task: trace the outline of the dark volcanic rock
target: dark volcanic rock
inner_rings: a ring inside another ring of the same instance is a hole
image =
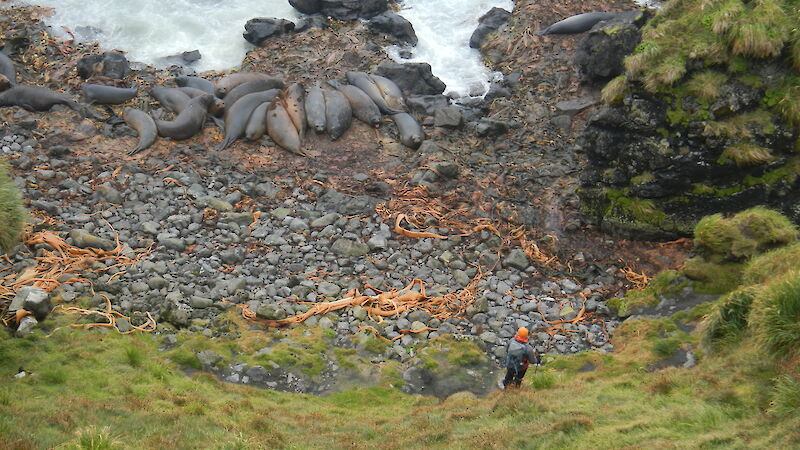
[[[320,0],[320,12],[324,14],[339,20],[351,20],[359,18],[369,19],[387,10],[388,6],[388,0]]]
[[[495,7],[481,17],[478,26],[471,36],[469,44],[471,48],[480,48],[486,37],[491,33],[495,31],[508,22],[511,16],[511,13],[501,8]]]
[[[100,55],[90,55],[77,61],[77,70],[79,75],[83,78],[88,78],[94,75],[100,75],[115,79],[122,79],[131,72],[130,66],[128,61],[123,54],[116,52],[107,52]]]
[[[637,10],[621,13],[613,19],[596,24],[581,41],[576,52],[575,62],[583,79],[589,81],[606,80],[622,73],[623,69],[623,59],[632,52],[641,40],[641,34],[640,29],[650,16],[646,11]]]
[[[403,64],[384,62],[379,65],[376,70],[376,74],[387,78],[395,82],[405,95],[434,95],[443,93],[446,86],[441,80],[432,74],[430,65],[426,63],[409,63]]]
[[[411,112],[422,115],[433,115],[435,111],[439,108],[447,107],[449,104],[449,99],[443,95],[424,95],[420,96],[411,96],[406,98],[406,105],[410,108]]]
[[[249,20],[245,25],[245,32],[243,36],[247,41],[255,45],[259,45],[265,40],[271,37],[278,36],[292,32],[295,27],[294,23],[285,19],[269,18],[255,18]]]
[[[370,19],[367,25],[372,32],[388,35],[394,41],[416,45],[418,41],[418,39],[411,23],[401,16],[391,11],[386,11]]]
[[[491,137],[500,135],[506,133],[508,127],[506,123],[504,122],[492,119],[485,118],[480,120],[477,126],[476,131],[479,137]]]
[[[289,4],[300,12],[306,14],[315,14],[320,12],[322,6],[320,0],[289,0]]]

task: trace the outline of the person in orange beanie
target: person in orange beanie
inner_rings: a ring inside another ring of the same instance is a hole
[[[516,387],[520,387],[523,378],[530,363],[539,364],[540,362],[539,355],[528,342],[528,330],[524,327],[520,327],[517,333],[509,342],[506,351],[506,364],[507,372],[503,382],[504,389],[508,388],[509,384],[513,384]]]

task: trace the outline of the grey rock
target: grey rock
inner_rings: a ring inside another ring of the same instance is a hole
[[[208,298],[197,296],[192,296],[189,303],[193,308],[202,309],[208,308],[213,306],[213,300]]]
[[[530,264],[528,257],[521,249],[515,248],[510,252],[508,257],[503,260],[503,265],[507,267],[513,267],[519,270],[525,270]]]
[[[298,218],[295,218],[290,221],[289,226],[288,226],[291,231],[296,232],[302,232],[308,229],[309,227],[307,223],[303,220]]]
[[[487,331],[480,334],[479,338],[483,341],[490,344],[496,344],[494,345],[500,344],[500,340],[494,332]]]
[[[96,191],[99,198],[109,203],[114,204],[122,204],[122,197],[119,191],[114,188],[108,183],[104,183],[97,187]]]
[[[76,246],[80,248],[98,248],[103,250],[110,251],[116,247],[116,243],[110,240],[97,237],[81,229],[74,229],[70,231],[70,236]]]
[[[341,216],[337,213],[330,213],[313,220],[310,224],[312,228],[323,228],[336,222]]]
[[[212,196],[207,196],[200,199],[199,204],[202,206],[216,210],[220,212],[227,212],[233,210],[233,205],[226,201]]]
[[[368,21],[367,26],[372,32],[387,35],[396,42],[407,43],[412,45],[416,45],[418,41],[416,34],[412,25],[409,21],[392,11],[389,10],[374,17]]]
[[[383,250],[388,248],[388,239],[382,234],[378,234],[371,237],[367,242],[368,247],[372,250]]]
[[[506,24],[511,17],[511,13],[501,8],[495,7],[479,18],[479,24],[471,36],[469,42],[470,48],[480,48],[488,35],[497,30],[502,26]]]
[[[237,224],[241,226],[247,226],[253,223],[254,219],[253,213],[243,213],[227,212],[220,215],[220,221],[228,223],[233,223]]]
[[[481,118],[476,128],[476,132],[479,137],[493,137],[498,136],[504,134],[508,131],[508,126],[505,122],[493,119],[485,118]]]
[[[32,316],[25,316],[21,321],[15,332],[15,336],[20,337],[24,337],[30,334],[39,322]]]
[[[285,19],[269,18],[254,18],[247,21],[245,25],[245,31],[243,34],[244,39],[254,45],[259,46],[266,40],[270,38],[279,36],[293,32],[296,24]]]
[[[286,314],[285,310],[278,306],[273,304],[261,304],[256,311],[257,317],[262,319],[269,320],[280,320],[286,318]]]
[[[427,311],[421,310],[416,310],[408,313],[407,320],[413,322],[417,321],[419,322],[426,323],[430,320],[431,316]]]
[[[327,317],[321,317],[323,318],[319,319],[318,326],[323,329],[332,329],[333,327],[333,321]]]
[[[438,127],[453,128],[460,128],[463,123],[463,116],[459,107],[453,106],[445,106],[435,110],[434,115],[434,126]]]
[[[186,248],[186,242],[184,239],[178,238],[163,237],[159,237],[158,240],[165,248],[173,250],[180,252],[184,251]]]
[[[211,350],[204,350],[197,353],[196,355],[198,359],[203,370],[210,370],[215,368],[219,363],[223,361],[223,357],[217,353]]]
[[[407,63],[401,64],[389,62],[384,62],[379,64],[376,70],[376,74],[387,78],[395,82],[405,95],[434,95],[441,94],[445,91],[446,86],[439,78],[432,74],[430,65],[426,63]]]
[[[159,224],[155,222],[151,221],[147,221],[140,224],[140,230],[145,233],[153,235],[157,235],[160,231]]]
[[[344,238],[340,238],[335,241],[331,247],[331,250],[336,254],[342,256],[362,256],[367,254],[370,250],[369,246],[362,242]]]
[[[584,97],[576,99],[568,100],[559,102],[555,105],[556,111],[564,115],[572,116],[595,104],[596,100],[592,97]]]
[[[234,248],[225,250],[219,253],[220,260],[224,263],[229,265],[233,265],[238,264],[244,261],[245,257],[245,253],[244,249],[240,248]]]
[[[326,296],[333,297],[337,295],[341,292],[341,288],[337,285],[333,283],[329,282],[323,282],[318,285],[317,291],[321,294]]]

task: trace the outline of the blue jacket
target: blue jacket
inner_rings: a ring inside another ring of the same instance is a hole
[[[505,368],[519,370],[525,368],[527,368],[529,363],[539,364],[539,360],[538,355],[530,344],[521,342],[513,338],[509,342],[506,349],[506,355]]]

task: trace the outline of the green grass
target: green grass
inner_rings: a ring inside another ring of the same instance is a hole
[[[748,318],[753,300],[757,292],[752,288],[741,288],[730,293],[718,301],[710,315],[706,318],[705,325],[704,341],[707,345],[717,348],[739,342],[744,335],[748,327]]]
[[[9,251],[18,244],[20,234],[25,224],[27,214],[22,205],[22,201],[18,189],[15,184],[11,175],[10,169],[4,160],[0,159],[0,251]]]
[[[765,290],[755,297],[749,319],[752,324],[759,342],[765,350],[775,357],[790,359],[797,353],[800,340],[800,270],[789,273],[768,285]]]
[[[741,261],[773,248],[779,247],[796,241],[798,236],[797,229],[786,217],[775,211],[761,207],[756,207],[741,212],[732,217],[725,217],[721,214],[716,214],[704,217],[697,225],[695,229],[695,246],[704,253],[707,259],[712,259],[716,256],[732,261]]]

